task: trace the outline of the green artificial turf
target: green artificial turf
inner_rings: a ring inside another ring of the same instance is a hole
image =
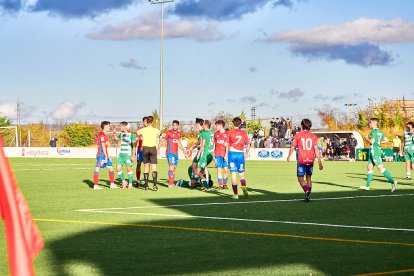
[[[246,174],[249,196],[245,198],[240,191],[240,198],[237,202],[231,198],[232,190],[216,190],[208,194],[198,189],[179,188],[167,189],[167,163],[162,159],[159,168],[159,191],[108,189],[108,171],[102,170],[100,183],[105,190],[98,191],[91,189],[94,159],[10,159],[16,178],[45,241],[45,247],[34,262],[37,275],[182,275],[186,274],[209,275],[264,275],[346,275],[407,270],[414,270],[414,180],[405,180],[405,167],[403,163],[385,163],[386,168],[390,171],[399,183],[397,192],[390,194],[391,185],[376,170],[371,192],[358,191],[358,187],[365,184],[366,162],[324,162],[325,169],[320,171],[315,168],[312,200],[308,203],[303,202],[304,194],[296,180],[296,163],[248,161]],[[0,275],[8,275],[5,238],[0,240]],[[177,170],[177,179],[187,178],[188,160],[181,160]],[[217,184],[215,168],[211,167],[213,179]],[[97,212],[85,211],[93,208]]]

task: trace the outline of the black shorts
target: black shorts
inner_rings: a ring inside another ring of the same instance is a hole
[[[143,163],[146,164],[150,163],[152,164],[156,164],[158,163],[157,156],[157,151],[156,147],[143,147]]]

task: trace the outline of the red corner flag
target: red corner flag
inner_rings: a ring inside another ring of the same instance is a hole
[[[39,253],[43,246],[43,240],[38,229],[34,223],[29,209],[23,196],[18,187],[12,171],[4,152],[2,138],[0,134],[0,218],[4,220],[10,269],[11,276],[25,276],[34,275],[33,262],[34,257]]]

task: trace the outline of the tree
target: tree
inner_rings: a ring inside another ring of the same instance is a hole
[[[245,122],[247,118],[245,111],[243,110],[240,115],[241,116],[239,116],[242,121]]]
[[[358,114],[358,125],[357,125],[359,129],[362,129],[368,127],[368,124],[369,122],[367,118],[366,112],[362,111],[359,111]]]
[[[12,144],[15,138],[15,129],[2,129],[0,133],[1,133],[3,137],[2,136],[5,145],[8,146]],[[0,127],[8,127],[12,126],[12,121],[10,120],[5,116],[4,117],[0,117]]]
[[[76,147],[81,147],[93,145],[95,142],[96,136],[97,134],[95,128],[91,125],[89,125],[84,122],[78,122],[71,124],[67,125],[63,130],[59,138],[63,140],[62,142],[67,146]]]
[[[213,122],[215,122],[219,120],[223,120],[226,124],[225,128],[226,127],[228,127],[232,121],[232,120],[234,116],[232,114],[224,112],[225,111],[221,111],[213,117]]]
[[[257,131],[264,128],[263,127],[262,121],[260,118],[256,121],[252,121],[252,120],[247,122],[247,133],[249,134],[253,134]]]
[[[0,127],[5,127],[12,126],[12,121],[7,118],[5,115],[4,117],[0,117]]]
[[[153,121],[152,125],[153,127],[161,129],[160,124],[158,111],[155,109],[154,111],[153,109],[151,116],[153,116]]]
[[[50,136],[49,132],[45,124],[41,122],[42,123],[35,124],[31,124],[27,126],[27,131],[30,131],[31,146],[38,147],[47,147],[49,146]],[[26,135],[22,135],[27,138],[27,133],[25,132]]]
[[[323,108],[319,109],[317,109],[318,116],[320,117],[321,123],[322,125],[326,127],[330,130],[336,130],[338,127],[338,122],[336,118],[335,117],[336,112],[337,114],[337,110],[334,108],[328,105],[325,105]]]

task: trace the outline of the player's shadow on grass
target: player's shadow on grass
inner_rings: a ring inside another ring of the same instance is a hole
[[[384,176],[380,175],[375,175],[374,173],[374,179],[373,177],[372,183],[379,182],[391,184],[389,182]],[[366,178],[366,174],[364,178],[363,177],[351,176],[347,176],[347,178],[352,178],[361,180],[361,185],[359,186],[365,185]]]
[[[359,190],[358,189],[357,187],[345,185],[333,183],[331,182],[325,182],[315,181],[314,180],[313,185],[323,185],[339,187],[344,188],[355,190]]]
[[[93,189],[94,187],[94,182],[89,179],[85,179],[84,178],[83,183],[85,183],[88,187]],[[110,181],[106,180],[100,180],[99,183],[99,185],[110,188]],[[101,183],[104,182],[104,184]]]
[[[191,217],[180,219],[162,219],[144,223],[141,215],[133,220],[125,220],[125,216],[119,215],[119,225],[111,226],[62,224],[62,227],[72,227],[76,229],[76,234],[52,241],[46,245],[54,259],[48,269],[51,275],[72,275],[84,270],[84,275],[151,275],[220,274],[239,275],[243,274],[296,275],[324,274],[329,275],[347,275],[365,272],[389,271],[389,264],[398,263],[398,267],[410,267],[411,259],[400,257],[412,255],[412,248],[407,246],[393,247],[387,254],[388,263],[377,257],[379,249],[386,250],[385,245],[379,245],[298,238],[298,236],[315,236],[331,238],[399,240],[400,233],[392,233],[380,236],[376,233],[345,228],[329,228],[289,224],[250,222],[249,219],[263,219],[329,223],[355,225],[366,223],[365,219],[374,219],[370,214],[360,217],[357,223],[355,215],[343,216],[344,207],[348,214],[356,214],[368,206],[374,210],[383,204],[381,200],[344,200],[342,205],[335,201],[314,201],[307,204],[301,201],[304,193],[288,194],[277,194],[267,191],[267,194],[242,196],[240,201],[208,196],[199,198],[165,198],[149,199],[152,205],[166,207],[151,210],[139,209],[139,213],[162,213],[174,210]],[[358,196],[364,192],[344,191],[346,192],[315,193],[315,198]],[[237,204],[243,201],[258,201],[268,198],[272,199],[295,198],[299,200],[285,203],[267,203]],[[107,219],[101,214],[83,214],[80,219],[87,221],[114,221],[114,217]],[[219,218],[244,218],[248,221],[223,220]],[[204,205],[199,203],[223,202],[222,205]],[[207,219],[199,216],[218,217],[218,219]],[[302,211],[306,208],[309,215],[304,216]],[[396,211],[391,209],[385,211],[391,214]],[[257,192],[264,192],[259,189],[251,189]],[[401,208],[394,203],[393,208]]]

